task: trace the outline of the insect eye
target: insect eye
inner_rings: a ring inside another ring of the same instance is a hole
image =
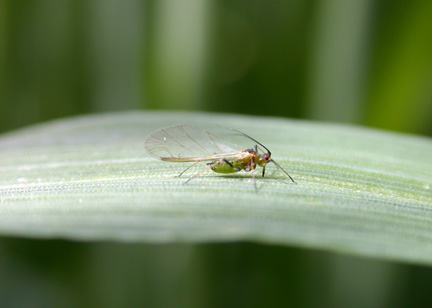
[[[270,159],[270,155],[268,153],[264,153],[263,156],[263,157],[266,161]]]

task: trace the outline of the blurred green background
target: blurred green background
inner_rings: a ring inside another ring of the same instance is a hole
[[[0,0],[0,88],[1,132],[48,120],[81,114],[136,109],[161,109],[194,110],[277,116],[325,121],[350,123],[431,136],[432,129],[432,0],[289,0],[285,1],[243,0],[162,0],[158,1],[118,0]],[[59,240],[33,240],[2,237],[0,241],[0,307],[373,307],[432,307],[432,272],[430,268],[286,247],[245,243],[188,245],[164,245],[72,242]]]

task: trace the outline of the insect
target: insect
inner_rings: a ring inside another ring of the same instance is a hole
[[[293,183],[296,183],[292,177],[275,161],[271,157],[271,153],[269,149],[255,139],[240,131],[230,128],[226,129],[227,133],[232,136],[238,136],[246,138],[256,144],[251,148],[242,148],[237,145],[221,139],[215,135],[200,128],[190,125],[183,124],[173,126],[165,127],[152,132],[147,138],[145,142],[145,148],[148,153],[155,158],[163,161],[174,162],[192,162],[192,164],[179,174],[179,177],[192,167],[202,162],[207,162],[206,167],[189,178],[185,183],[187,183],[204,172],[210,169],[216,173],[227,174],[235,173],[244,170],[248,172],[252,172],[255,190],[257,189],[254,171],[258,166],[262,167],[262,176],[264,177],[267,164],[272,162],[287,175]]]

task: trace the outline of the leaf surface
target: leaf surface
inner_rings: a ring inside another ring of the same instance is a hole
[[[62,238],[86,240],[110,240],[163,243],[168,242],[253,241],[291,245],[427,264],[432,264],[432,140],[427,138],[349,126],[280,119],[218,114],[161,112],[129,112],[87,116],[55,121],[23,129],[0,136],[0,230],[1,234],[41,238]],[[265,179],[257,172],[258,193],[254,189],[251,173],[223,176],[210,171],[184,185],[187,178],[203,168],[205,164],[194,166],[181,178],[177,177],[189,164],[163,162],[151,158],[144,149],[145,137],[156,128],[183,123],[188,123],[210,130],[212,124],[236,128],[250,135],[272,150],[272,157],[294,177],[296,185],[273,165],[268,165]]]

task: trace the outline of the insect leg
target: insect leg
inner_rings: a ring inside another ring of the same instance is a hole
[[[234,169],[234,167],[231,162],[230,163],[227,159],[223,159],[224,162],[228,164],[228,165]]]
[[[252,172],[252,174],[254,185],[255,191],[258,192],[256,181],[255,174],[255,169],[253,165],[253,157],[251,157],[249,163],[249,167]]]
[[[231,168],[235,169],[232,163],[227,160],[227,159],[224,158],[216,162],[211,162],[206,164],[212,167],[209,168],[211,168],[216,165],[221,163],[224,162],[230,166]]]
[[[264,177],[265,173],[265,165],[263,165],[262,177]]]
[[[189,178],[184,184],[186,184],[194,178],[200,175],[205,171],[206,171],[219,164],[224,163],[224,160],[220,160],[213,163],[209,164],[204,168],[202,169],[198,172]]]
[[[297,184],[293,179],[288,173],[288,172],[284,169],[277,163],[272,159],[271,159],[267,162],[272,162],[279,168],[290,178],[292,182]]]
[[[192,167],[198,164],[199,162],[200,164],[199,160],[198,162],[196,162],[189,166],[178,175],[178,177],[180,177],[188,170]]]

